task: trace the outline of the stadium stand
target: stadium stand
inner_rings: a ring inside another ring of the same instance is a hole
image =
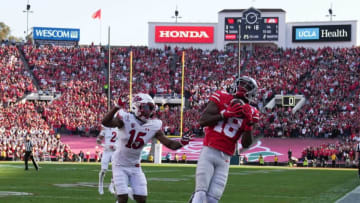
[[[10,103],[14,103],[28,93],[36,91],[36,89],[33,85],[30,77],[30,73],[25,70],[22,62],[19,58],[19,52],[15,45],[7,45],[3,44],[0,48],[0,89],[1,105],[9,105]]]
[[[262,111],[258,132],[268,137],[300,137],[341,138],[345,140],[359,131],[360,108],[359,89],[360,48],[324,48],[316,50],[303,48],[289,49],[281,49],[265,47],[257,47],[251,52],[244,53],[242,57],[242,75],[248,75],[256,79],[260,85],[257,107]],[[4,119],[9,112],[16,115],[23,114],[18,109],[22,109],[36,120],[36,126],[43,125],[50,131],[73,134],[96,135],[100,127],[100,121],[107,109],[107,98],[104,87],[107,75],[107,51],[92,47],[69,47],[24,45],[22,49],[31,71],[43,92],[60,92],[61,96],[55,100],[47,102],[37,102],[12,105],[27,93],[37,91],[19,59],[19,52],[15,46],[4,45],[0,48],[2,79],[0,89],[2,104],[1,114]],[[201,137],[203,132],[197,122],[210,94],[217,90],[225,90],[227,85],[233,81],[234,73],[237,73],[237,57],[232,50],[220,51],[216,50],[206,51],[198,49],[171,49],[166,46],[164,50],[141,47],[120,47],[111,49],[111,92],[113,101],[119,96],[127,99],[129,88],[130,51],[133,51],[133,92],[146,92],[153,96],[178,97],[181,92],[181,55],[184,50],[186,56],[185,87],[186,108],[184,110],[184,129],[189,130]],[[179,135],[180,109],[178,105],[159,103],[156,116],[163,120],[165,132],[170,135]],[[283,107],[265,108],[266,103],[272,99],[275,94],[300,94],[305,96],[307,100],[304,106],[293,114],[290,108]],[[8,130],[11,123],[2,125]],[[18,120],[22,126],[24,121]],[[11,73],[13,77],[7,77]]]

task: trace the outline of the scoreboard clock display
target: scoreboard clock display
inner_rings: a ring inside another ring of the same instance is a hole
[[[282,106],[290,106],[292,107],[296,105],[296,103],[295,96],[283,96],[282,99]]]
[[[278,17],[262,17],[260,12],[253,8],[251,8],[245,11],[244,10],[242,17],[225,17],[225,29],[224,31],[225,41],[239,41],[239,32],[240,34],[240,41],[271,41],[278,40],[278,24],[279,20]]]

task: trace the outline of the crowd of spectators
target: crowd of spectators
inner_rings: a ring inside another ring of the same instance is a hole
[[[62,143],[55,135],[54,131],[47,123],[37,111],[37,106],[40,106],[39,102],[27,102],[23,103],[11,104],[10,106],[4,107],[0,106],[0,159],[5,160],[11,159],[15,160],[19,160],[23,159],[25,148],[25,140],[26,136],[30,137],[34,146],[35,157],[42,159],[46,156],[51,156],[59,158],[63,158],[65,154],[71,154],[71,150],[70,147]]]
[[[22,50],[31,70],[39,84],[42,91],[52,91],[61,92],[61,97],[51,102],[35,102],[6,107],[2,104],[1,111],[2,118],[16,116],[16,127],[28,130],[36,126],[45,126],[50,131],[59,132],[64,129],[72,133],[84,133],[97,132],[100,128],[100,122],[107,110],[106,81],[107,75],[111,74],[111,84],[112,102],[119,97],[127,98],[129,94],[130,60],[130,51],[132,51],[133,80],[132,87],[133,93],[140,92],[148,93],[152,96],[159,95],[181,95],[181,74],[182,66],[181,55],[185,51],[185,89],[186,107],[184,111],[184,130],[190,130],[201,136],[203,132],[197,122],[210,96],[214,91],[223,90],[234,81],[234,73],[238,72],[238,54],[230,49],[222,51],[214,50],[209,51],[197,49],[151,49],[144,47],[127,47],[113,48],[111,51],[110,74],[106,68],[108,63],[107,51],[92,47],[77,47],[37,46],[25,45]],[[250,76],[256,79],[260,87],[256,105],[262,111],[259,131],[267,136],[276,137],[348,137],[360,128],[360,97],[359,79],[360,63],[360,48],[322,48],[317,50],[304,48],[282,49],[256,46],[252,52],[244,52],[241,58],[242,69],[240,74]],[[19,52],[16,47],[10,45],[0,47],[0,61],[2,80],[0,84],[0,93],[3,103],[14,102],[26,92],[36,91],[19,57]],[[167,104],[158,104],[157,117],[164,121],[164,131],[169,134],[178,134],[180,129],[180,106]],[[295,113],[291,113],[291,108],[277,106],[272,109],[263,108],[276,94],[303,94],[306,99],[306,104]],[[5,129],[11,129],[15,123],[3,123]]]
[[[292,71],[288,70],[283,70],[280,75],[285,75],[290,78],[294,78],[288,75],[289,72],[293,72],[300,68],[301,72],[295,78],[299,78],[290,85],[286,85],[281,91],[285,93],[298,94],[304,95],[306,99],[305,105],[294,114],[291,112],[291,108],[283,107],[279,107],[272,109],[264,109],[264,115],[262,126],[267,136],[307,137],[348,137],[360,128],[358,121],[360,118],[359,98],[360,94],[359,84],[360,74],[360,62],[359,58],[360,50],[359,48],[338,49],[324,48],[314,51],[315,50],[302,49],[302,54],[297,57],[307,65],[293,66]],[[274,88],[266,87],[267,91],[273,91]],[[288,56],[296,56],[296,53],[292,53]],[[279,82],[274,83],[271,81],[271,85],[279,84]],[[264,94],[263,99],[267,99],[267,94]],[[267,54],[276,53],[276,51],[272,51]],[[303,59],[302,56],[308,56]],[[281,78],[279,75],[275,77]],[[277,91],[277,94],[282,93]],[[263,83],[265,85],[270,83]]]
[[[88,133],[93,130],[99,130],[100,126],[100,121],[107,109],[107,98],[102,88],[106,82],[104,64],[104,54],[101,50],[94,46],[88,47],[76,47],[42,46],[38,47],[27,45],[23,47],[24,54],[34,75],[39,82],[42,91],[61,92],[61,97],[53,102],[42,106],[43,110],[43,115],[48,123],[57,130],[64,129],[71,133]]]
[[[19,52],[15,45],[9,45],[1,44],[0,49],[0,93],[1,105],[7,105],[15,102],[20,98],[24,97],[24,94],[36,91],[36,88],[34,87],[30,77],[30,73],[24,69],[24,66],[19,56]]]
[[[325,143],[318,146],[309,146],[305,148],[302,152],[301,160],[306,160],[312,163],[312,165],[326,167],[324,166],[330,165],[330,160],[334,168],[335,164],[343,164],[347,167],[352,167],[354,163],[356,156],[356,148],[358,141],[358,137],[352,136],[352,138],[348,138],[340,141],[334,144],[327,144]]]

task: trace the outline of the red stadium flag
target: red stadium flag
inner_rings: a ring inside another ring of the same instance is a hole
[[[94,14],[93,12],[92,18],[95,19],[97,18],[101,19],[101,9],[97,10]]]

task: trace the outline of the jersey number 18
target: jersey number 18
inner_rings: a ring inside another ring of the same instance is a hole
[[[238,130],[241,126],[243,119],[235,118],[230,118],[224,121],[219,121],[218,123],[214,128],[215,131],[221,133],[223,132],[227,137],[233,138],[236,134]]]

